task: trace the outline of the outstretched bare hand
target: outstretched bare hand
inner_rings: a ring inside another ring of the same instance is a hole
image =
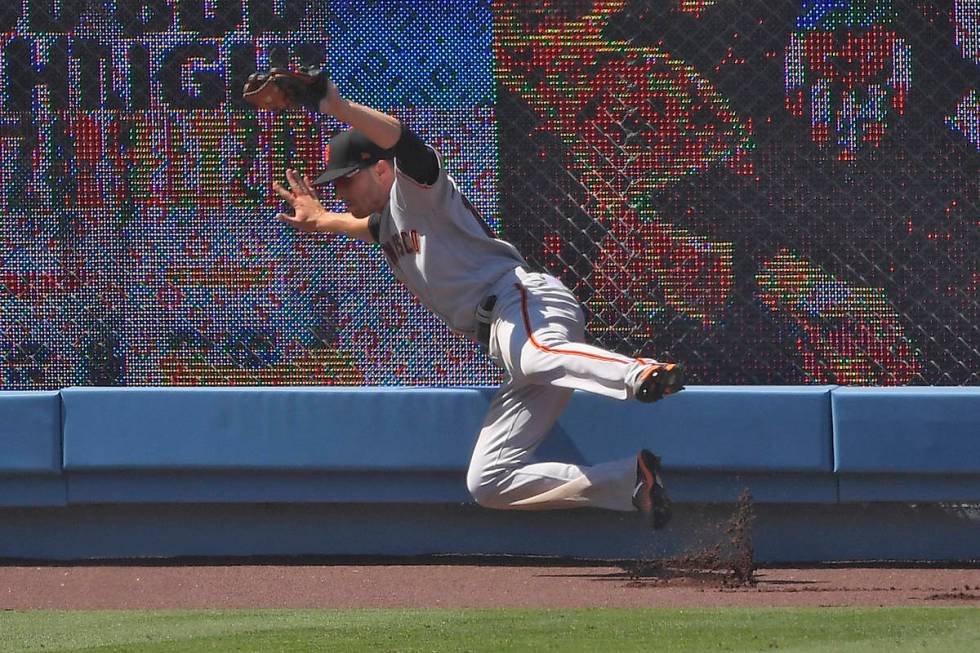
[[[311,232],[324,231],[324,220],[326,212],[308,178],[302,175],[296,169],[287,169],[286,174],[289,190],[278,182],[273,182],[273,189],[293,208],[293,215],[280,212],[276,218],[304,232]]]

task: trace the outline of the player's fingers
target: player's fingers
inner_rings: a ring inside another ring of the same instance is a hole
[[[287,175],[294,192],[300,194],[304,194],[307,192],[300,175],[296,169],[287,169]]]
[[[279,213],[276,217],[278,220],[292,227],[304,232],[313,232],[317,230],[316,223],[310,220],[300,218],[283,213]]]
[[[286,175],[287,179],[293,192],[298,195],[307,194],[308,192],[304,187],[300,179],[297,171],[293,169],[286,169]]]
[[[303,175],[302,174],[301,179],[309,194],[315,198],[319,199],[318,193],[316,188],[315,188],[310,180],[307,176]]]
[[[294,169],[294,175],[297,180],[297,182],[302,188],[305,193],[311,195],[316,195],[314,190],[309,182],[308,178],[297,170]]]
[[[294,197],[293,193],[286,189],[278,182],[273,182],[273,190],[283,199],[291,204],[293,203]]]

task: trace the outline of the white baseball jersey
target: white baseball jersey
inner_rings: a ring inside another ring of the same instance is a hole
[[[438,176],[433,186],[424,186],[397,169],[388,205],[378,217],[377,237],[396,276],[427,306],[454,330],[472,337],[476,331],[475,309],[489,293],[498,297],[492,313],[489,353],[507,373],[506,381],[496,396],[480,431],[467,474],[467,487],[479,503],[487,507],[532,510],[591,506],[624,511],[634,510],[631,498],[636,479],[635,457],[591,466],[533,460],[535,451],[576,389],[619,399],[631,398],[637,375],[654,361],[618,355],[584,343],[584,314],[571,292],[554,276],[524,270],[525,261],[513,245],[496,238],[444,170],[440,159]]]
[[[475,310],[495,281],[526,262],[513,245],[497,238],[451,177],[444,171],[441,156],[439,160],[439,174],[432,186],[421,185],[396,167],[396,179],[391,189],[389,203],[380,215],[379,241],[394,273],[420,301],[442,319],[455,331],[471,337],[475,334]]]

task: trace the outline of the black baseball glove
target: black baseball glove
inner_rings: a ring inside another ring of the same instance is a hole
[[[297,72],[279,68],[273,68],[267,73],[255,73],[249,76],[243,90],[243,98],[256,107],[263,110],[276,111],[305,108],[311,111],[318,111],[319,100],[326,96],[329,84],[329,79],[325,71],[315,68],[300,68]]]

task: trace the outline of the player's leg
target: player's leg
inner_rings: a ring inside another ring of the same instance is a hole
[[[474,449],[467,477],[467,485],[474,498],[485,507],[507,509],[542,510],[591,506],[624,511],[635,510],[632,498],[637,479],[637,460],[632,458],[589,467],[563,463],[534,461],[534,451],[547,435],[572,393],[570,389],[548,385],[507,382],[494,398]]]
[[[683,388],[682,368],[672,363],[660,363],[651,359],[624,356],[584,343],[584,318],[579,304],[570,291],[550,275],[531,274],[503,296],[494,330],[491,351],[518,381],[578,389],[618,399],[636,398],[642,401],[654,401]]]

